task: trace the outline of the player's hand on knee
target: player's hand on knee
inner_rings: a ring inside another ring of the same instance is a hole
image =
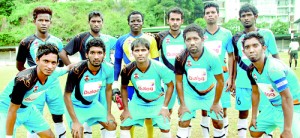
[[[122,123],[128,118],[131,118],[132,119],[131,115],[129,111],[130,110],[124,110],[120,116],[120,119]]]
[[[218,117],[219,114],[222,118],[224,114],[223,112],[223,108],[218,104],[213,104],[210,109],[210,114],[212,111],[215,112],[217,119],[219,119],[219,115]]]
[[[72,132],[71,130],[72,136],[74,138],[83,138],[83,126],[78,122],[74,122],[72,125]]]
[[[183,105],[180,105],[179,109],[178,110],[178,117],[181,118],[182,118],[183,114],[186,112],[190,113],[191,115],[191,113],[187,106]]]
[[[293,138],[293,136],[291,130],[287,131],[288,130],[284,130],[280,136],[280,138]]]
[[[170,122],[170,113],[168,107],[162,107],[162,109],[160,111],[158,115],[162,115],[164,119],[164,121],[165,123],[167,118]]]
[[[257,129],[256,122],[256,118],[251,118],[251,121],[249,127],[249,131],[251,126],[252,128],[252,126],[256,129]]]

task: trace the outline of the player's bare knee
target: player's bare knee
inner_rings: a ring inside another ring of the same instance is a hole
[[[133,127],[131,126],[120,126],[120,129],[123,130],[129,130]]]
[[[162,133],[167,133],[171,131],[169,130],[160,129]]]
[[[263,132],[255,132],[250,130],[250,134],[252,138],[258,138],[262,136],[263,134]]]
[[[214,128],[218,129],[222,129],[223,127],[223,121],[219,120],[212,120]]]
[[[112,122],[108,123],[108,124],[106,128],[106,130],[111,131],[116,130],[117,124],[115,122]]]
[[[53,132],[49,129],[49,130],[44,131],[39,133],[37,133],[40,138],[55,138],[55,136]]]
[[[52,114],[52,118],[54,122],[55,123],[59,123],[63,122],[63,115],[58,115]]]
[[[189,127],[190,123],[190,120],[186,120],[188,121],[179,121],[178,125],[179,123],[179,127],[180,127],[184,128]]]
[[[207,111],[206,110],[202,110],[201,112],[203,117],[206,117],[207,115]]]
[[[244,110],[246,111],[239,111],[239,118],[242,119],[247,119],[248,117],[248,110]]]

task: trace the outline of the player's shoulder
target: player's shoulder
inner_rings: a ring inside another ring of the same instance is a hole
[[[137,67],[136,61],[134,61],[130,63],[125,66],[122,71],[123,74],[127,74],[128,75],[132,73]]]
[[[33,42],[33,40],[37,39],[36,38],[34,34],[32,35],[31,35],[22,39],[20,43],[21,46],[27,46],[27,44]]]
[[[80,72],[87,70],[88,66],[87,68],[87,60],[83,60],[79,62],[74,65],[70,72],[71,72],[78,75],[82,73]]]
[[[226,34],[228,34],[232,35],[231,31],[223,27],[220,27],[220,31]]]
[[[187,58],[189,54],[188,50],[187,49],[187,48],[183,50],[176,56],[176,61],[182,62],[187,59]]]
[[[34,67],[31,67],[19,72],[16,76],[16,80],[15,78],[16,83],[14,84],[23,84],[27,87],[29,88],[30,87],[35,84],[32,84],[37,81],[37,79],[36,66],[32,66]]]
[[[82,33],[78,33],[77,36],[76,34],[74,38],[82,38],[90,35],[90,33],[88,32],[80,32]]]
[[[102,64],[103,67],[109,69],[113,69],[114,68],[113,64],[109,63],[111,62],[103,61]]]

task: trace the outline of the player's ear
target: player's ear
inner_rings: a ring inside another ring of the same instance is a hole
[[[88,53],[87,52],[85,53],[86,59],[88,59]]]

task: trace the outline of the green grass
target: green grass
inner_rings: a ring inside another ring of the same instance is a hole
[[[238,113],[235,109],[234,107],[234,103],[235,99],[233,98],[231,99],[232,107],[228,109],[228,115],[230,124],[229,129],[229,138],[233,137],[237,137],[237,127]],[[1,75],[0,84],[0,90],[2,91],[5,87],[8,82],[12,79],[17,72],[17,69],[13,66],[2,66],[0,72],[0,77]],[[201,114],[202,113],[198,112],[196,117],[197,118],[192,120],[192,138],[197,138],[203,135],[202,134],[200,127]],[[172,136],[175,137],[177,129],[177,123],[178,119],[177,115],[178,105],[176,104],[174,108],[174,111],[172,115],[171,128]],[[142,137],[146,137],[146,131],[145,127],[136,127],[135,132],[135,137],[138,138]],[[113,113],[118,123],[118,126],[120,123],[119,117],[121,113],[121,112],[117,107],[115,103],[113,103],[112,110]],[[51,116],[47,107],[45,107],[44,114],[45,117],[50,124],[53,131],[53,125],[52,121]],[[26,137],[26,130],[24,127],[20,127],[17,131],[17,137]],[[93,129],[93,137],[98,137],[101,135],[100,132],[99,125],[97,125],[92,127]],[[280,53],[280,56],[282,60],[286,63],[288,63],[288,57],[287,53]],[[62,88],[64,88],[65,84],[66,76],[65,74],[64,76],[60,78],[60,80]],[[156,128],[154,131],[154,136],[155,138],[160,137],[160,133],[159,129]],[[276,129],[274,133],[274,137],[280,137],[280,134],[278,129]],[[299,73],[300,68],[297,68],[297,70],[294,70],[298,78],[300,79],[300,71]],[[71,137],[70,132],[68,126],[67,127],[67,138]],[[119,137],[119,127],[117,129],[117,134]],[[250,137],[249,132],[248,133],[248,137]],[[213,127],[211,126],[211,131]],[[212,130],[211,132],[211,137],[212,135]],[[249,116],[248,119],[250,118]]]

